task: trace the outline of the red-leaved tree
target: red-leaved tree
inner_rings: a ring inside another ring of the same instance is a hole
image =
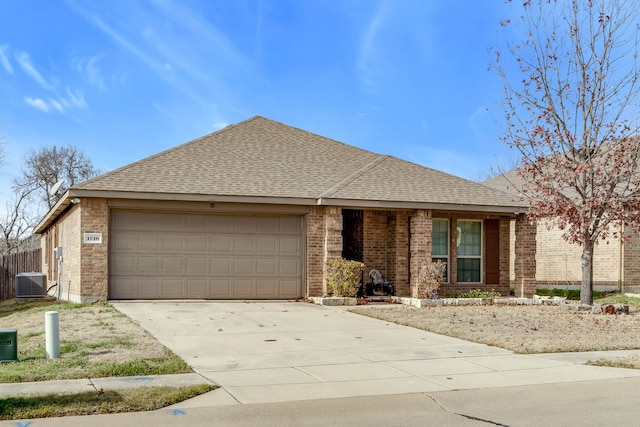
[[[582,245],[582,270],[581,303],[593,304],[593,252],[598,241],[618,236],[620,223],[640,231],[640,140],[637,136],[638,123],[636,98],[639,73],[637,69],[638,13],[637,3],[621,0],[523,0],[519,23],[504,20],[501,24],[513,32],[524,31],[523,41],[508,43],[504,52],[496,51],[495,67],[504,84],[503,105],[506,121],[503,140],[519,154],[519,189],[529,202],[528,216],[533,222],[544,219],[563,230],[563,236],[568,242]]]

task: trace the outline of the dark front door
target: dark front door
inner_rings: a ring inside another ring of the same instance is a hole
[[[349,260],[353,260],[363,262],[363,238],[364,232],[363,215],[363,211],[359,210],[353,210],[343,209],[343,245],[342,258]]]

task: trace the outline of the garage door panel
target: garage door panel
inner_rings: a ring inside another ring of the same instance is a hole
[[[174,276],[183,275],[186,273],[184,266],[185,266],[185,257],[172,256],[174,257],[163,257],[162,262],[162,273],[165,275],[170,275]]]
[[[265,298],[297,298],[302,294],[303,253],[302,222],[300,216],[246,216],[126,211],[117,209],[112,211],[112,228],[110,236],[110,297],[126,299],[139,298],[159,299],[166,298],[211,298],[216,299]]]
[[[163,297],[176,298],[181,298],[186,296],[186,293],[184,291],[184,279],[180,278],[166,278],[162,280],[162,293]]]
[[[203,278],[201,279],[186,279],[186,296],[193,298],[196,297],[201,298],[205,298],[209,295],[208,288],[208,280]]]
[[[279,293],[282,294],[289,295],[297,292],[301,285],[301,281],[297,279],[294,279],[290,280],[280,280],[279,283]]]
[[[256,249],[257,253],[264,254],[274,254],[274,255],[278,253],[278,238],[273,236],[262,236],[256,238]]]
[[[257,218],[256,223],[256,232],[262,234],[278,234],[279,224],[279,219],[276,217],[264,217],[262,218]]]
[[[232,260],[233,266],[233,271],[234,275],[242,276],[243,275],[248,275],[253,276],[255,271],[254,259],[250,258],[236,258]]]
[[[137,250],[142,251],[149,253],[162,253],[162,248],[160,243],[161,239],[160,235],[153,233],[142,233],[138,235],[138,240],[136,248]]]
[[[212,252],[217,253],[222,253],[226,254],[232,252],[232,241],[230,236],[216,235],[211,237],[212,244],[211,245]]]
[[[300,243],[300,239],[293,237],[279,237],[278,240],[279,254],[286,255],[297,255],[301,253]]]
[[[263,277],[267,276],[272,277],[278,275],[278,260],[276,259],[262,258],[264,259],[258,259],[256,264],[257,270],[256,272],[258,276]]]
[[[123,231],[114,236],[110,238],[113,250],[120,252],[131,252],[136,250],[137,246],[137,242],[138,238],[136,233],[132,232],[127,232]]]
[[[181,214],[162,214],[161,217],[162,229],[167,232],[182,232],[186,230],[186,217]]]
[[[249,233],[253,234],[256,232],[255,219],[254,217],[244,216],[239,216],[237,217],[231,217],[233,225],[232,229],[234,233]]]
[[[187,251],[187,236],[179,234],[166,234],[162,236],[162,253],[171,252],[178,252],[182,253]]]
[[[299,218],[293,217],[280,217],[279,220],[279,227],[278,234],[282,234],[301,235],[301,222]]]
[[[160,279],[156,278],[137,278],[137,294],[139,298],[158,298],[162,297]]]
[[[114,299],[127,299],[138,298],[137,282],[137,278],[131,277],[119,277],[116,286],[113,286],[110,297]]]
[[[203,276],[208,274],[208,259],[204,257],[197,258],[195,257],[188,257],[187,260],[187,275],[190,276],[199,275]]]
[[[217,233],[229,233],[233,232],[231,219],[233,217],[225,216],[211,216],[209,218],[210,228],[210,232]]]
[[[231,293],[232,283],[232,279],[229,278],[221,279],[214,278],[210,280],[211,286],[209,296],[207,297],[222,298],[232,297],[232,291]]]
[[[205,235],[189,235],[186,237],[187,243],[187,252],[191,254],[205,254],[209,253],[209,238]]]
[[[158,274],[161,270],[160,271],[161,261],[161,256],[138,256],[137,259],[137,272],[144,274]]]
[[[279,268],[278,273],[282,276],[301,276],[301,268],[300,261],[296,259],[279,259]]]
[[[233,280],[233,295],[236,297],[243,297],[250,298],[254,296],[253,290],[254,286],[254,279],[247,279],[239,278]]]
[[[243,254],[250,254],[254,253],[254,238],[251,236],[236,236],[230,240],[233,242],[232,249],[233,252]]]
[[[220,276],[227,276],[232,274],[232,260],[228,258],[213,258],[211,261],[211,273],[213,277]]]
[[[277,290],[278,288],[276,280],[270,279],[272,280],[264,279],[257,279],[256,282],[256,296],[260,298],[275,298],[278,294]]]
[[[131,275],[137,273],[137,260],[135,257],[124,255],[117,256],[111,256],[111,264],[114,271],[118,271],[120,274],[127,275]]]

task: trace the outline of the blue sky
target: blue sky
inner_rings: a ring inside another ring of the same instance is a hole
[[[26,150],[44,145],[74,145],[82,149],[102,171],[106,172],[256,115],[260,115],[378,153],[388,154],[470,179],[479,179],[491,166],[508,157],[508,148],[498,141],[500,129],[492,116],[500,118],[501,83],[496,73],[486,70],[491,57],[487,51],[502,36],[499,22],[517,12],[503,0],[139,0],[0,0],[0,135],[4,136],[8,164],[3,168],[1,180],[8,183]],[[1,193],[11,192],[5,182]]]

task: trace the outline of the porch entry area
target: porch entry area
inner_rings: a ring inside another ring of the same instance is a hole
[[[412,296],[416,278],[421,264],[428,260],[445,262],[447,266],[441,293],[461,293],[472,289],[495,290],[505,294],[509,293],[509,218],[493,217],[486,215],[431,211],[391,211],[342,209],[342,258],[364,262],[363,284],[370,283],[369,272],[373,269],[378,270],[386,280],[393,284],[397,296]]]

